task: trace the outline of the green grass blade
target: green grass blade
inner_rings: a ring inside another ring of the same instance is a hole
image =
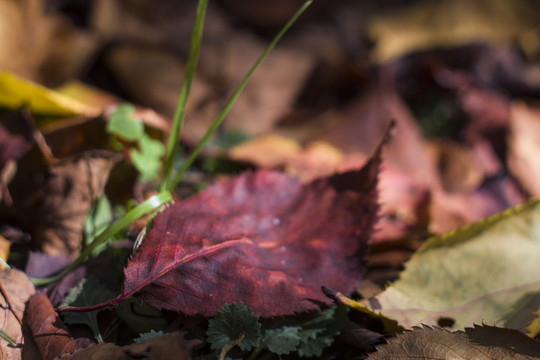
[[[303,5],[293,16],[275,37],[248,72],[230,97],[222,110],[218,115],[203,137],[198,143],[186,161],[180,169],[174,180],[170,185],[168,189],[171,191],[175,188],[181,177],[193,162],[199,153],[211,137],[222,122],[252,75],[261,63],[275,46],[277,43],[307,8],[312,2],[311,0],[305,2]]]
[[[131,210],[108,227],[88,246],[83,251],[75,261],[56,275],[46,278],[33,278],[29,279],[37,286],[44,285],[57,280],[61,278],[71,271],[88,258],[94,249],[112,238],[120,231],[134,221],[151,211],[157,209],[166,203],[172,201],[172,195],[167,190],[151,197]]]
[[[1,256],[0,258],[0,265],[3,265],[7,271],[8,270],[12,268],[11,267]]]
[[[5,331],[1,330],[0,331],[0,337],[8,342],[11,346],[15,346],[17,345],[16,343]]]
[[[199,0],[191,39],[189,56],[186,68],[185,76],[180,93],[172,124],[166,151],[164,165],[160,187],[161,191],[165,190],[169,187],[169,183],[175,155],[178,150],[178,146],[181,132],[183,126],[185,115],[185,107],[195,74],[198,62],[202,37],[204,19],[207,5],[207,0]]]

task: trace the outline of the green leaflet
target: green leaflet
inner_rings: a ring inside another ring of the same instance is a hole
[[[96,278],[90,277],[91,278],[84,279],[76,286],[70,290],[61,306],[87,306],[102,302],[113,298],[115,294],[109,290]],[[82,324],[90,327],[99,342],[103,342],[99,327],[97,316],[99,311],[94,311],[90,312],[69,312],[63,313],[65,323],[70,324]]]
[[[140,334],[137,338],[134,339],[134,343],[139,343],[156,338],[157,337],[164,335],[163,331],[158,331],[150,330],[149,332]]]
[[[212,344],[210,348],[220,350],[228,343],[238,338],[244,333],[245,337],[237,346],[242,350],[249,350],[256,346],[261,337],[260,324],[257,316],[254,315],[252,310],[247,308],[244,304],[241,303],[225,304],[214,318],[209,321],[209,327],[206,333],[208,337],[208,342]]]
[[[137,141],[141,139],[144,133],[144,124],[140,121],[133,119],[132,115],[135,109],[133,105],[129,104],[123,104],[118,107],[111,116],[109,121],[107,124],[107,131],[128,141]]]
[[[276,329],[270,329],[266,331],[264,336],[263,341],[269,350],[274,353],[280,355],[289,353],[296,350],[299,344],[301,339],[298,333],[301,328],[298,326],[286,326]]]
[[[540,201],[534,200],[444,235],[429,239],[408,262],[399,279],[382,293],[369,301],[361,302],[367,308],[396,321],[407,329],[419,324],[438,325],[441,317],[454,322],[451,328],[455,330],[482,323],[523,330],[533,318],[533,313],[540,304],[540,274],[537,270],[538,262],[540,258]]]
[[[260,353],[265,350],[278,355],[287,355],[295,351],[301,357],[321,356],[324,349],[332,345],[335,337],[348,322],[348,308],[344,306],[333,306],[319,312],[300,315],[303,320],[295,318],[276,320],[265,319],[265,325],[264,336],[261,336],[261,325],[256,315],[243,304],[226,304],[210,322],[207,334],[211,349],[220,351],[228,344],[245,334],[245,338],[236,346],[243,351],[244,356],[248,354],[250,360],[259,358]],[[202,359],[212,354],[198,354],[195,358]],[[243,352],[233,351],[234,355],[239,355]],[[251,354],[245,352],[251,350]],[[217,356],[214,351],[213,356]]]
[[[133,148],[130,153],[133,164],[140,174],[140,181],[148,181],[156,178],[161,167],[161,158],[164,153],[164,147],[162,143],[149,137],[148,135],[144,134],[139,141],[139,149]]]
[[[332,345],[334,339],[341,331],[341,330],[347,323],[348,318],[347,314],[349,309],[343,306],[332,306],[319,313],[313,318],[301,324],[302,329],[299,331],[300,343],[298,350],[298,354],[303,357],[321,356],[324,349]]]
[[[117,108],[110,118],[110,120],[107,124],[107,131],[112,134],[124,140],[136,143],[136,147],[132,147],[130,150],[131,159],[134,166],[140,174],[140,181],[148,181],[156,178],[160,169],[162,164],[161,159],[165,151],[164,145],[159,141],[153,139],[144,132],[144,124],[137,119],[133,118],[134,106],[130,104],[123,104]]]

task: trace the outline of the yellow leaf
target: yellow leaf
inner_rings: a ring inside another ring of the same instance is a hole
[[[534,338],[535,337],[539,334],[540,334],[540,308],[534,313],[536,316],[527,327],[526,330],[529,336]]]
[[[4,270],[6,268],[4,264],[6,262],[9,255],[10,249],[10,242],[5,238],[1,235],[0,236],[0,256],[4,261],[0,263],[0,270]]]
[[[381,62],[394,59],[411,52],[439,47],[454,46],[477,42],[490,43],[510,43],[518,39],[527,51],[537,51],[538,35],[534,30],[537,20],[525,1],[511,0],[492,1],[488,0],[473,1],[463,0],[445,0],[443,1],[423,1],[402,10],[376,17],[369,23],[369,32],[375,43],[374,54],[376,59]]]
[[[32,114],[60,117],[79,115],[97,115],[99,109],[91,107],[62,95],[61,94],[36,83],[22,79],[6,71],[0,71],[0,107],[7,108],[13,110],[25,107],[29,109]]]

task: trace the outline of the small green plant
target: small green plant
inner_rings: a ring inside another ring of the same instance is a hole
[[[348,308],[341,306],[332,306],[320,312],[305,315],[303,319],[283,319],[280,325],[280,320],[270,320],[262,324],[252,311],[243,304],[225,304],[213,319],[209,320],[209,325],[206,334],[208,343],[214,358],[224,359],[228,353],[236,357],[240,356],[251,360],[269,357],[273,355],[286,355],[294,353],[301,357],[321,356],[324,350],[333,344],[335,338],[346,324]],[[205,355],[196,355],[195,359],[210,355],[206,353]]]
[[[108,300],[114,296],[114,293],[106,288],[98,279],[92,277],[84,279],[76,286],[71,289],[68,293],[61,306],[87,306],[97,302]],[[98,342],[103,342],[103,338],[98,325],[97,315],[99,311],[95,311],[91,312],[83,313],[70,312],[63,314],[65,323],[70,324],[81,324],[89,326]]]
[[[164,335],[163,331],[158,331],[150,330],[149,332],[140,334],[137,338],[134,339],[134,343],[139,343],[156,338],[160,336]]]
[[[133,145],[128,147],[132,164],[140,174],[139,181],[148,181],[156,179],[161,168],[161,159],[165,150],[163,145],[160,141],[153,139],[145,133],[143,123],[134,117],[134,107],[129,104],[124,104],[119,106],[111,116],[107,126],[107,131],[112,135],[123,143],[128,143]]]
[[[102,232],[113,222],[113,216],[111,206],[109,200],[104,196],[100,196],[94,200],[91,207],[86,216],[83,227],[83,239],[84,243],[83,246],[85,247],[92,243],[98,236]],[[96,255],[103,250],[106,244],[103,244],[95,249],[92,255]]]

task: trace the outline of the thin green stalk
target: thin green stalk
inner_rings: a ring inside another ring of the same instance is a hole
[[[199,0],[196,15],[195,21],[192,33],[190,47],[190,51],[186,68],[185,76],[180,93],[172,124],[170,134],[168,140],[160,188],[161,192],[170,187],[169,184],[173,164],[175,156],[178,150],[180,136],[183,126],[185,115],[185,108],[188,96],[190,92],[193,80],[195,75],[198,62],[202,37],[204,20],[207,4],[207,0]]]
[[[61,278],[74,269],[88,258],[94,249],[112,238],[120,231],[134,221],[151,211],[157,209],[166,203],[172,201],[172,195],[167,190],[151,197],[131,210],[108,227],[90,244],[82,252],[76,260],[57,274],[53,276],[45,278],[33,278],[29,279],[37,286],[44,285],[57,280]]]
[[[15,347],[17,346],[16,342],[5,332],[6,331],[0,330],[0,338],[1,338],[7,341],[11,346]]]
[[[303,5],[293,16],[275,37],[248,72],[230,97],[225,105],[203,137],[198,143],[186,161],[178,172],[174,180],[168,187],[169,191],[172,191],[176,186],[182,176],[192,163],[227,115],[236,100],[246,85],[251,76],[277,43],[298,18],[307,8],[312,2],[312,0],[308,0]]]

